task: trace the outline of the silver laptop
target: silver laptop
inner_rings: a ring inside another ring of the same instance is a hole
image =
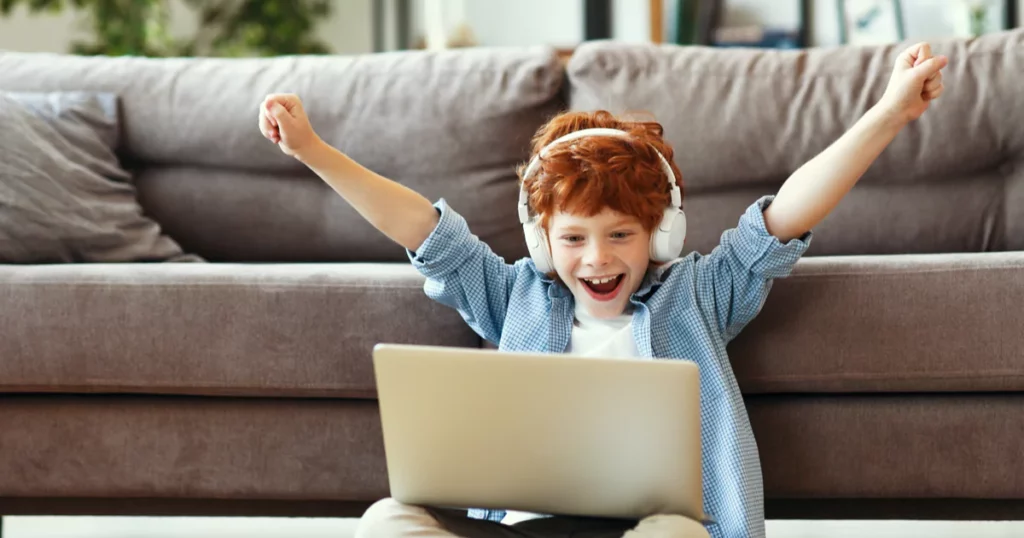
[[[586,358],[552,354],[527,354],[456,348],[379,344],[373,354],[391,496],[402,503],[449,508],[492,508],[560,515],[638,519],[654,514],[678,514],[702,521],[711,520],[703,513],[698,365],[690,361]]]

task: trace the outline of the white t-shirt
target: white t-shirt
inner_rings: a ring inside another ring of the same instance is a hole
[[[591,316],[582,305],[577,303],[575,310],[575,320],[567,353],[574,356],[595,357],[631,358],[640,356],[633,334],[632,313],[628,312],[611,319],[601,319]]]
[[[575,320],[567,353],[574,356],[589,357],[631,358],[640,356],[633,334],[632,313],[626,313],[611,319],[603,319],[595,318],[588,313],[583,306],[577,303],[575,311]],[[527,520],[545,516],[528,512],[508,511],[502,520],[504,524],[510,525]]]

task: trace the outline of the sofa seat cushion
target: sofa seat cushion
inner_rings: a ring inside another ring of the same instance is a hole
[[[1024,276],[1024,252],[999,253],[829,257],[809,257],[800,261],[789,278],[776,280],[761,312],[730,345],[729,354],[740,385],[745,393],[962,392],[1024,391]]]
[[[423,280],[408,264],[308,264],[254,265],[232,264],[97,264],[0,267],[0,373],[0,392],[127,393],[251,396],[370,398],[375,395],[371,351],[378,342],[412,343],[475,347],[481,342],[455,311],[426,298],[422,289]]]
[[[375,398],[371,348],[381,342],[477,347],[482,343],[456,312],[425,297],[420,276],[407,264],[173,264],[88,265],[0,266],[0,296],[7,306],[0,314],[0,392],[133,393],[250,396]],[[1018,329],[1024,325],[1024,253],[1005,253],[804,258],[788,278],[777,280],[761,312],[729,346],[729,354],[741,388],[745,394],[799,393],[944,392],[1024,391],[1024,334]]]

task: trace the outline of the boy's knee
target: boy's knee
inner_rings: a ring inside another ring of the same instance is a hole
[[[391,498],[386,498],[375,503],[362,515],[355,534],[355,538],[394,537],[403,535],[411,529],[437,527],[437,521],[422,507],[403,504]]]
[[[625,534],[623,538],[645,538],[649,537],[670,538],[709,538],[710,536],[704,525],[697,521],[680,515],[654,515],[641,520],[635,529]]]

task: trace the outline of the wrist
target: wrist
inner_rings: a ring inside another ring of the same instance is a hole
[[[312,140],[294,153],[294,157],[299,161],[308,166],[313,166],[313,163],[319,160],[319,156],[324,154],[326,149],[326,145],[320,137],[314,134]]]
[[[900,111],[897,107],[892,106],[882,100],[868,111],[865,117],[887,128],[893,129],[898,131],[910,123],[909,115]]]

